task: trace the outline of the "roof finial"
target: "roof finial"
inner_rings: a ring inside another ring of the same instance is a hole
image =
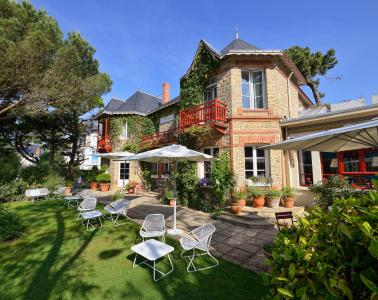
[[[235,35],[236,33],[235,38],[235,39],[239,39],[239,31],[237,23],[236,26],[236,30]]]

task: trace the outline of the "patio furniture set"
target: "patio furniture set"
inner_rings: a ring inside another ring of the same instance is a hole
[[[133,268],[143,264],[153,269],[153,280],[157,281],[173,272],[174,268],[171,260],[170,253],[174,251],[174,247],[170,246],[165,243],[165,237],[166,229],[164,216],[161,214],[148,214],[145,219],[140,230],[140,235],[143,241],[131,247],[131,249],[135,254],[133,264]],[[180,244],[183,250],[180,257],[189,259],[189,263],[187,267],[187,271],[190,272],[198,271],[212,268],[218,266],[218,261],[210,252],[210,244],[212,236],[215,231],[214,225],[210,224],[205,224],[195,229],[180,239]],[[206,267],[197,268],[194,263],[195,257],[207,255],[213,259],[216,263]],[[164,257],[168,257],[170,268],[166,273],[156,267],[156,262]],[[141,262],[137,263],[138,255],[144,258]],[[158,279],[157,272],[161,275]],[[159,237],[161,241],[157,240]],[[191,254],[186,253],[191,252]]]

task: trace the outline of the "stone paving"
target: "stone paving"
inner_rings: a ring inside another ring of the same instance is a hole
[[[261,249],[264,243],[272,241],[278,231],[276,228],[269,229],[247,228],[211,218],[210,214],[182,207],[177,207],[177,227],[187,232],[205,223],[212,223],[216,228],[211,244],[213,248],[211,252],[215,255],[254,271],[265,271],[269,268],[265,263],[266,259]],[[173,208],[161,204],[152,194],[143,196],[128,196],[132,201],[127,215],[141,225],[146,215],[153,213],[160,213],[164,215],[166,219],[166,224],[170,229],[173,225]],[[109,202],[109,197],[103,198],[99,197],[101,202]]]

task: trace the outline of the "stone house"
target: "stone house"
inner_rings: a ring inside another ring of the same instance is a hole
[[[127,121],[124,125],[124,133],[115,146],[109,137],[112,120],[118,116],[137,115],[152,121],[155,132],[140,137],[140,143],[153,148],[179,142],[179,136],[189,128],[198,127],[210,127],[211,134],[194,145],[194,149],[213,155],[225,150],[229,151],[232,168],[235,174],[237,188],[242,188],[255,182],[257,178],[270,178],[272,187],[279,188],[286,185],[300,186],[292,178],[299,175],[294,172],[292,155],[280,150],[262,150],[259,146],[276,142],[287,138],[301,118],[301,113],[315,106],[299,86],[305,84],[305,79],[292,61],[283,51],[261,49],[237,37],[222,50],[218,51],[204,40],[200,41],[193,61],[187,72],[181,79],[181,95],[170,100],[169,83],[163,83],[161,99],[139,91],[124,102],[113,98],[98,117],[100,124],[100,138],[98,142],[98,152],[120,151],[123,140],[131,137],[132,133],[127,131]],[[210,63],[215,62],[217,66],[205,74],[201,83],[201,101],[192,105],[185,94],[183,82],[199,69],[203,52],[209,57]],[[129,179],[140,180],[140,170],[136,163],[109,161],[114,187],[121,186]],[[169,165],[152,165],[152,176],[157,186],[169,177]],[[209,176],[210,163],[198,163],[198,175],[200,179]],[[304,196],[304,204],[310,201]],[[323,122],[316,117],[318,124]]]

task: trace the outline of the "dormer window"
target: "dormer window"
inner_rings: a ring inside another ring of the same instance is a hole
[[[206,86],[204,90],[204,101],[209,101],[214,100],[217,96],[217,86],[216,78],[212,78],[206,85]]]
[[[245,109],[261,109],[266,108],[265,93],[264,91],[265,89],[264,75],[262,70],[242,70],[241,77],[242,75],[242,107]]]

